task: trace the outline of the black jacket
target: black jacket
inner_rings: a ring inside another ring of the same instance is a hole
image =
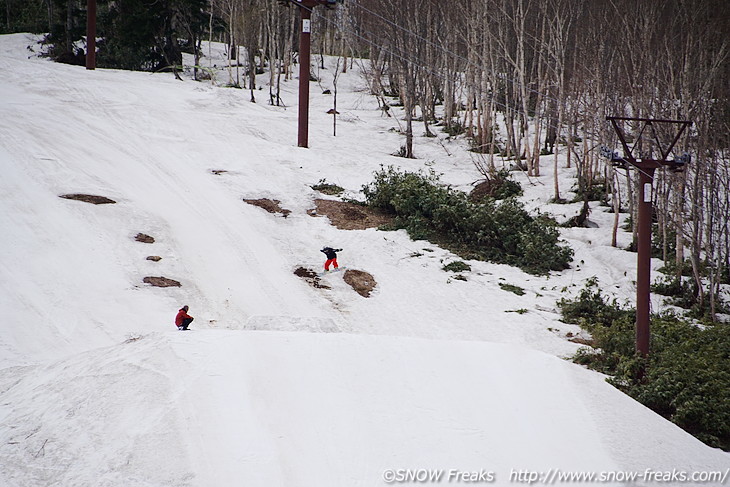
[[[320,251],[324,253],[328,259],[332,259],[337,258],[337,256],[336,252],[342,251],[342,249],[334,249],[330,247],[326,247],[320,250]]]

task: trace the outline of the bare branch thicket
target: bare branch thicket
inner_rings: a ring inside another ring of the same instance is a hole
[[[694,126],[678,146],[678,152],[689,151],[694,159],[685,174],[658,173],[655,195],[658,245],[665,260],[675,260],[680,270],[686,261],[693,270],[698,300],[713,304],[721,282],[729,283],[728,186],[728,121],[730,117],[730,23],[723,0],[669,0],[665,2],[637,2],[633,0],[596,0],[588,3],[569,0],[458,0],[453,2],[398,0],[353,1],[316,15],[315,52],[344,57],[355,54],[363,58],[371,90],[378,98],[384,116],[395,115],[389,95],[396,97],[404,108],[395,119],[405,139],[402,155],[414,157],[414,120],[422,121],[426,137],[434,134],[434,125],[441,125],[451,134],[466,134],[486,173],[495,170],[495,154],[536,178],[542,175],[540,154],[551,154],[554,201],[559,201],[570,188],[561,188],[558,181],[560,153],[579,176],[577,190],[584,199],[599,185],[614,214],[613,242],[616,246],[621,210],[634,216],[636,176],[631,172],[618,171],[597,157],[597,146],[615,143],[606,115],[693,120]],[[277,9],[275,0],[246,0],[265,7],[266,15],[249,17],[259,23],[262,55],[272,67],[269,85],[277,86],[281,76],[291,76],[291,60],[296,50],[296,8]],[[242,40],[254,26],[246,23],[231,35]],[[666,143],[672,135],[657,125],[657,137]],[[214,0],[223,6],[245,0]],[[645,141],[637,151],[655,150]],[[628,128],[630,137],[636,138],[638,126]],[[270,89],[272,103],[278,103],[278,94]]]

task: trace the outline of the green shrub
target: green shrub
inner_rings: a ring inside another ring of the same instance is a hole
[[[451,123],[444,125],[443,132],[447,133],[448,135],[453,137],[464,134],[466,131],[466,129],[459,120],[452,120]]]
[[[312,185],[311,188],[322,193],[327,195],[336,196],[344,192],[344,188],[341,187],[335,184],[329,183],[326,182],[326,179],[321,179],[316,185]]]
[[[408,151],[406,146],[405,145],[400,147],[398,151],[392,153],[392,155],[397,157],[408,158]]]
[[[518,286],[513,285],[505,283],[499,283],[500,288],[506,291],[511,292],[519,296],[521,296],[525,294],[525,293],[524,289]]]
[[[627,232],[632,232],[633,228],[633,217],[631,216],[627,216],[624,220],[621,226],[621,229]]]
[[[706,299],[702,300],[700,296],[700,290],[693,278],[685,278],[675,275],[664,275],[651,285],[651,290],[656,293],[668,297],[667,302],[672,305],[688,310],[690,316],[697,319],[703,319],[710,318],[710,308],[709,289],[704,289]],[[729,310],[728,304],[722,293],[718,293],[715,297],[715,309],[717,313],[727,314]]]
[[[496,190],[494,195],[495,199],[504,199],[516,196],[520,196],[523,194],[523,190],[519,182],[517,182],[511,179],[510,174],[507,170],[501,170],[499,173],[501,183]]]
[[[485,260],[517,266],[530,273],[539,274],[565,269],[572,258],[572,249],[559,245],[559,233],[554,222],[542,217],[532,218],[515,198],[511,198],[498,202],[489,197],[478,203],[470,202],[467,194],[440,183],[439,178],[433,171],[416,173],[402,172],[390,167],[375,173],[373,182],[362,189],[368,205],[395,216],[395,228],[405,228],[413,239],[433,240],[465,259]]]
[[[462,261],[455,261],[441,267],[445,271],[456,272],[460,272],[471,271],[471,267],[467,264]]]
[[[591,201],[606,201],[607,187],[605,181],[601,180],[595,180],[591,182],[585,182],[584,185],[576,184],[571,190],[575,192],[575,197],[573,198],[573,202],[578,202],[586,200]]]
[[[511,179],[511,174],[506,168],[486,175],[485,180],[478,184],[469,195],[470,202],[479,203],[487,198],[491,198],[499,200],[505,199],[516,196],[520,196],[524,193],[521,184]]]
[[[575,300],[562,300],[558,303],[565,321],[579,324],[592,333],[597,349],[580,349],[573,360],[612,376],[609,382],[711,446],[730,450],[730,326],[723,324],[698,326],[673,314],[653,315],[651,321],[651,345],[649,358],[639,357],[635,351],[635,328],[634,310],[621,308],[615,301],[610,304],[597,288],[596,280],[592,280]],[[637,379],[639,370],[645,370],[642,380]]]
[[[673,305],[687,309],[691,309],[696,302],[698,292],[693,280],[683,279],[679,276],[665,276],[659,278],[655,283],[651,285],[651,291],[658,294],[669,297],[668,302]]]
[[[675,229],[667,229],[667,235],[665,240],[663,233],[662,233],[658,224],[652,224],[652,234],[651,255],[655,258],[664,259],[664,248],[666,243],[667,256],[667,260],[675,260],[676,256],[676,243],[677,237]]]
[[[668,260],[662,267],[657,270],[663,274],[672,275],[679,275],[687,277],[693,277],[693,272],[691,262],[688,260],[684,260],[682,263],[678,264],[673,260]]]
[[[611,302],[602,294],[596,277],[592,277],[586,281],[586,285],[580,292],[576,299],[560,299],[557,304],[561,311],[564,322],[576,324],[586,329],[591,330],[598,326],[610,327],[614,322],[627,315],[626,311],[621,309],[615,298]]]

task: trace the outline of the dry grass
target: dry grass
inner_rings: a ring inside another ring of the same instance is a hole
[[[361,230],[369,228],[376,228],[392,222],[392,217],[373,210],[369,208],[353,203],[323,199],[315,199],[316,208],[307,212],[312,216],[327,216],[332,225],[340,229],[347,230]]]
[[[139,233],[135,236],[135,240],[139,242],[151,244],[155,242],[155,238],[151,236],[143,233]]]
[[[302,267],[298,267],[294,272],[295,275],[302,278],[306,281],[313,287],[321,289],[330,289],[330,287],[322,283],[316,272],[310,269]]]
[[[145,277],[142,281],[155,287],[181,287],[181,283],[175,280],[159,276],[161,277]]]
[[[248,199],[244,198],[243,201],[247,203],[261,208],[272,214],[281,214],[285,218],[292,212],[287,209],[281,208],[279,200],[273,200],[265,198],[255,199]]]
[[[103,196],[83,194],[66,194],[64,195],[60,195],[61,198],[75,200],[93,204],[97,205],[104,204],[115,204],[115,201]]]
[[[364,297],[368,298],[377,284],[373,276],[367,272],[356,270],[346,270],[343,279],[349,285],[359,294]]]

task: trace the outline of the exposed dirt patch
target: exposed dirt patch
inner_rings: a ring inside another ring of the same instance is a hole
[[[294,272],[295,275],[302,278],[306,281],[313,287],[320,289],[331,289],[329,285],[323,284],[315,271],[302,267],[298,267]]]
[[[595,341],[591,338],[585,338],[575,335],[571,332],[566,333],[566,338],[571,342],[595,348]]]
[[[370,228],[376,228],[392,222],[393,218],[378,211],[353,203],[323,199],[315,199],[316,208],[307,211],[310,216],[326,216],[335,227],[345,230],[360,230]]]
[[[499,182],[492,180],[485,180],[475,186],[469,194],[469,200],[475,203],[479,203],[483,201],[488,198],[494,197],[496,190],[499,189]]]
[[[279,200],[273,200],[265,198],[257,199],[248,199],[244,198],[243,201],[247,203],[261,208],[265,210],[270,213],[277,214],[275,213],[281,214],[285,219],[291,212],[290,210],[281,208]]]
[[[155,242],[155,239],[151,236],[143,233],[139,233],[135,236],[135,240],[139,242],[151,244]]]
[[[175,280],[159,276],[161,277],[145,277],[142,281],[146,283],[156,287],[181,287],[181,283]]]
[[[83,194],[66,194],[64,195],[60,195],[61,198],[75,200],[93,204],[97,205],[104,204],[114,204],[117,202],[103,196]]]
[[[366,272],[357,270],[351,270],[347,269],[342,279],[348,284],[359,294],[364,297],[368,298],[375,287],[377,283],[372,275]]]
[[[155,262],[159,262],[162,258],[159,256],[150,256],[146,257],[146,260],[154,261]]]

